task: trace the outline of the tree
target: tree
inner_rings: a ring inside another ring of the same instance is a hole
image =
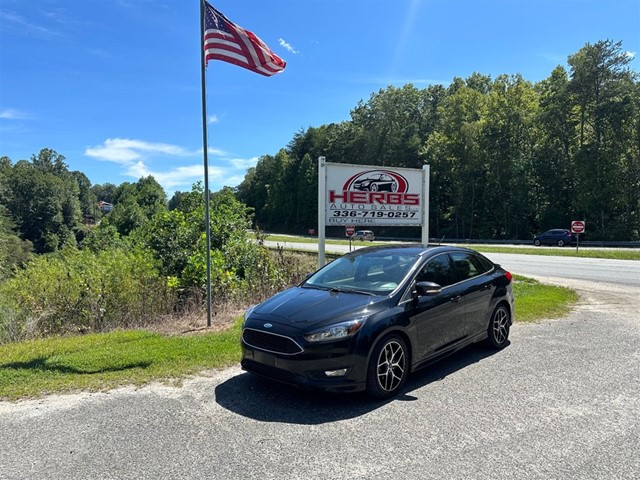
[[[13,223],[6,208],[0,205],[0,281],[4,280],[12,274],[14,268],[25,264],[29,259],[32,248],[31,242],[21,240],[17,234]]]
[[[506,76],[501,74],[493,83],[489,100],[482,149],[487,156],[488,172],[483,217],[489,219],[493,236],[499,238],[519,238],[530,235],[533,200],[529,195],[533,190],[531,166],[535,141],[534,129],[536,113],[538,108],[538,99],[531,83],[523,79],[521,75]]]
[[[36,253],[53,252],[65,245],[76,245],[75,231],[80,225],[81,213],[78,183],[68,171],[63,161],[64,157],[49,149],[43,149],[38,156],[34,155],[30,161],[21,160],[6,172],[5,189],[5,205],[14,219],[21,237],[32,242]]]
[[[115,226],[120,234],[123,236],[129,235],[132,231],[141,226],[152,218],[156,214],[166,210],[166,195],[160,184],[151,176],[141,178],[134,184],[126,182],[117,187],[113,197],[114,206],[112,211],[103,220],[106,224]]]
[[[576,194],[574,206],[577,212],[588,219],[595,228],[596,234],[602,238],[610,238],[617,231],[607,228],[608,220],[616,217],[625,209],[623,200],[618,194],[618,187],[624,179],[619,174],[625,170],[623,166],[626,147],[625,142],[621,141],[620,134],[624,129],[624,125],[633,110],[631,92],[632,76],[627,67],[631,58],[622,51],[621,42],[615,43],[609,39],[592,44],[588,43],[575,54],[570,56],[568,62],[571,68],[570,92],[577,107],[579,135],[579,147],[575,155],[576,171]]]
[[[569,92],[569,81],[567,72],[561,65],[552,70],[551,76],[535,85],[540,104],[536,120],[536,134],[537,138],[532,166],[534,179],[532,183],[534,205],[533,229],[539,231],[553,226],[568,225],[572,218],[572,206],[575,195],[575,174],[574,155],[578,145],[576,135],[576,121],[573,113],[574,107]]]
[[[114,184],[110,183],[106,183],[104,184],[99,184],[91,186],[91,191],[95,197],[97,201],[102,201],[113,204],[116,199],[116,194],[117,188]]]

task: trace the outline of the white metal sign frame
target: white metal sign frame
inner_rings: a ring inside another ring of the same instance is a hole
[[[429,235],[429,165],[424,165],[422,169],[415,169],[330,163],[324,157],[318,157],[318,267],[325,265],[325,227],[355,225],[362,227],[385,226],[422,226],[422,244],[427,246]]]

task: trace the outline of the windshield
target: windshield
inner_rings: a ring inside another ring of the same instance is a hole
[[[370,254],[358,255],[348,255],[338,258],[310,277],[302,286],[307,287],[332,289],[340,291],[348,291],[381,295],[387,295],[396,289],[402,282],[418,259],[417,255],[375,252]]]

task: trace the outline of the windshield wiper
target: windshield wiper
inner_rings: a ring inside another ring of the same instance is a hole
[[[368,291],[353,289],[332,287],[330,291],[334,292],[345,293],[353,293],[367,295],[371,296],[375,296],[375,294]]]
[[[329,290],[333,290],[329,287],[322,286],[310,284],[304,283],[306,284],[300,285],[300,288],[306,288],[310,289],[325,290],[323,291]]]

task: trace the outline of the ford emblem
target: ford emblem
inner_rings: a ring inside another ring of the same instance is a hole
[[[270,323],[265,323],[263,326],[268,329],[268,328],[272,328],[273,325]]]

